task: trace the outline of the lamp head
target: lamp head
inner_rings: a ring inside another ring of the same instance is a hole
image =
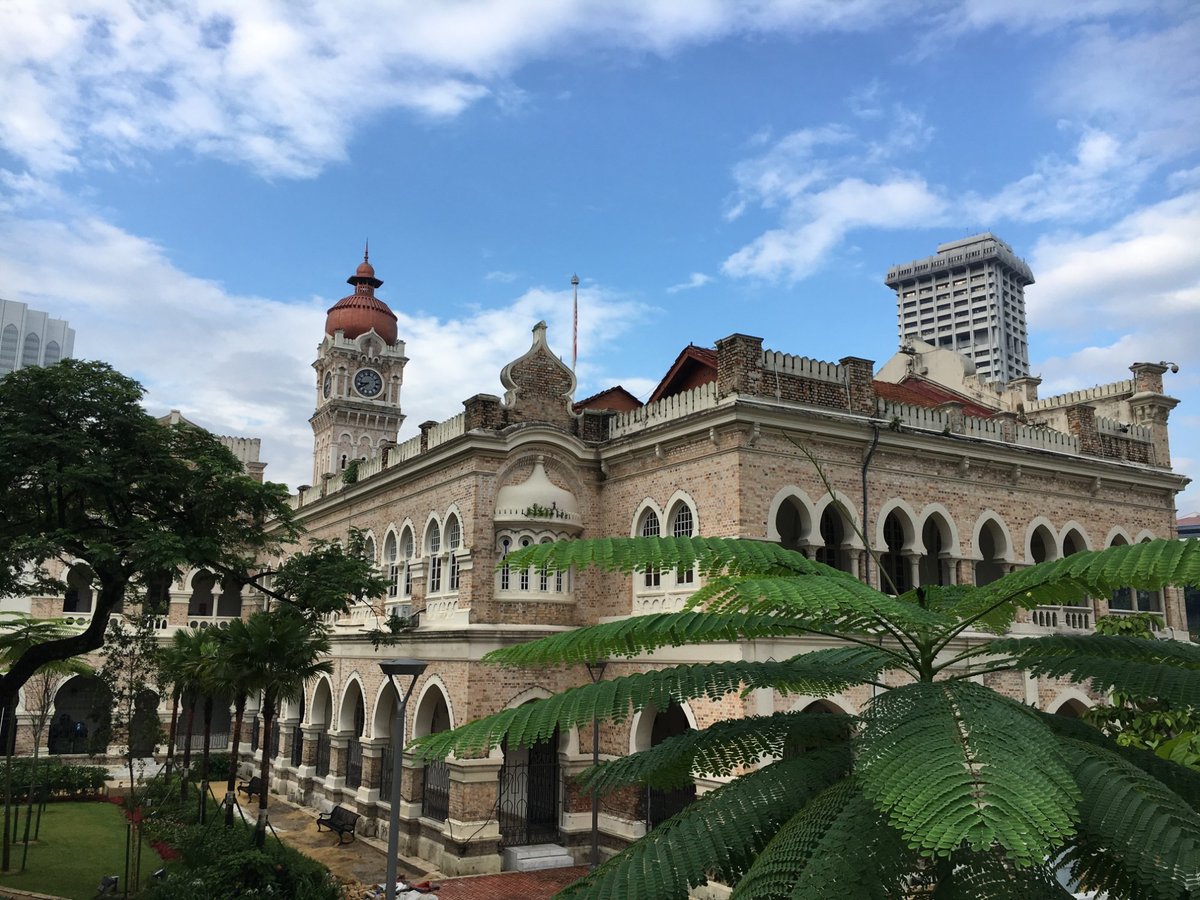
[[[398,676],[408,676],[417,677],[426,669],[428,664],[426,661],[409,658],[399,658],[380,662],[380,669],[389,679]]]

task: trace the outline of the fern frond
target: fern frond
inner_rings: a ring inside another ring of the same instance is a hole
[[[1082,720],[1041,712],[1039,717],[1057,736],[1089,744],[1117,755],[1159,781],[1198,812],[1200,812],[1200,772],[1160,757],[1151,751],[1119,745],[1096,728]]]
[[[786,616],[808,624],[810,628],[874,634],[880,633],[879,620],[886,620],[894,627],[906,631],[922,628],[949,628],[956,620],[939,612],[922,608],[914,603],[884,594],[858,581],[801,574],[766,578],[759,576],[724,576],[713,578],[689,598],[686,609],[704,608],[711,612],[728,614],[742,612],[750,614]]]
[[[933,892],[932,900],[1071,900],[1076,896],[1060,884],[1051,865],[1037,864],[1019,868],[996,853],[961,853],[952,855],[948,870]]]
[[[1082,792],[1079,829],[1085,843],[1106,849],[1145,891],[1148,887],[1163,899],[1177,897],[1181,890],[1200,884],[1200,815],[1161,783],[1116,754],[1091,744],[1068,739],[1063,743],[1074,764],[1074,776]],[[1103,860],[1093,865],[1085,853],[1068,854],[1077,867],[1076,874],[1093,889],[1101,877],[1112,878]]]
[[[789,712],[719,721],[702,730],[692,729],[664,740],[652,748],[604,762],[581,773],[578,779],[583,790],[604,793],[638,782],[665,789],[687,784],[696,776],[724,777],[741,767],[752,767],[767,756],[782,757],[786,747],[801,745],[810,750],[847,740],[856,718],[847,715]]]
[[[1151,697],[1184,707],[1200,707],[1200,646],[1180,641],[1147,639],[1137,637],[1095,634],[1091,635],[1049,635],[1037,638],[995,640],[989,647],[998,654],[1006,654],[1030,674],[1069,678],[1075,682],[1089,681],[1096,691],[1114,690],[1140,697]]]
[[[914,847],[939,855],[947,855],[964,843],[978,851],[999,843],[1018,864],[1038,863],[1072,832],[1079,792],[1058,741],[1030,710],[972,681],[912,683],[878,696],[869,705],[856,744],[858,754],[857,773],[864,793]]]
[[[964,609],[964,618],[974,610],[986,609],[998,601],[1008,599],[1015,606],[1031,608],[1041,605],[1075,605],[1086,596],[1104,595],[1114,590],[1127,587],[1145,590],[1158,590],[1167,585],[1200,585],[1200,541],[1183,541],[1163,539],[1097,551],[1081,552],[1010,573],[973,592],[970,602],[971,609]]]
[[[724,538],[684,537],[642,538],[644,537],[575,540],[535,545],[518,550],[506,557],[503,563],[515,568],[544,567],[551,571],[594,566],[603,570],[629,572],[660,568],[697,567],[701,575],[774,575],[794,573],[818,575],[843,580],[854,580],[852,575],[806,558],[803,554],[772,543]]]
[[[822,650],[804,654],[779,662],[730,662],[676,666],[582,685],[543,700],[535,701],[470,722],[451,731],[436,733],[417,739],[409,748],[423,758],[441,758],[452,752],[463,754],[487,750],[507,739],[511,745],[531,745],[550,737],[556,728],[564,729],[590,722],[592,718],[619,721],[650,705],[663,710],[672,702],[704,697],[716,700],[729,693],[765,687],[784,693],[802,693],[823,697],[849,686],[872,680],[893,662],[889,656],[875,648],[857,646]]]
[[[795,759],[780,761],[743,776],[704,795],[585,877],[563,890],[557,897],[638,900],[686,897],[689,889],[707,882],[709,873],[729,884],[737,880],[776,830],[813,796],[844,776],[851,762],[848,748],[815,751]]]
[[[832,896],[865,900],[895,900],[908,897],[907,876],[918,864],[918,857],[906,847],[898,832],[888,826],[879,812],[864,798],[852,779],[845,779],[822,792],[779,829],[734,889],[731,900],[776,900],[781,897],[796,900],[824,900]]]

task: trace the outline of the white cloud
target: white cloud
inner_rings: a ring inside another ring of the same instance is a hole
[[[484,277],[487,281],[503,283],[510,283],[514,281],[518,278],[518,273],[509,271],[496,270],[488,272]]]
[[[68,320],[77,333],[76,356],[104,359],[147,386],[147,408],[158,414],[173,408],[218,433],[262,437],[268,477],[295,486],[311,479],[312,434],[307,423],[316,395],[311,364],[332,297],[314,297],[304,303],[284,303],[268,297],[230,293],[220,284],[179,271],[160,246],[94,217],[58,222],[45,219],[0,219],[0,279],[7,299],[19,300]],[[552,347],[569,356],[571,327],[570,292],[531,288],[500,307],[474,310],[451,320],[420,312],[397,314],[410,361],[406,368],[402,408],[407,417],[402,437],[415,432],[420,421],[445,419],[461,411],[461,401],[478,392],[500,393],[499,369],[529,349],[531,327],[542,318],[549,322]],[[580,397],[609,385],[593,380],[590,362],[650,313],[646,307],[608,289],[592,285],[580,290]],[[330,287],[337,286],[339,273],[330,273]]]
[[[693,272],[687,281],[670,286],[666,290],[668,294],[672,294],[705,286],[713,281],[712,277],[706,274],[698,272]]]

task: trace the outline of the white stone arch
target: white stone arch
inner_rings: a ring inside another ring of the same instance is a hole
[[[1114,542],[1117,538],[1122,538],[1126,544],[1133,544],[1135,542],[1124,528],[1120,526],[1114,526],[1108,533],[1105,539],[1104,548],[1112,547]]]
[[[789,712],[803,712],[815,705],[826,707],[828,711],[845,715],[857,715],[853,704],[841,694],[822,696],[803,695],[794,699]]]
[[[1060,538],[1052,522],[1044,516],[1037,516],[1027,524],[1024,541],[1024,559],[1026,563],[1032,565],[1034,561],[1032,549],[1033,536],[1039,529],[1043,529],[1048,538],[1047,543],[1047,561],[1059,559],[1062,555]]]
[[[333,688],[331,680],[328,676],[322,675],[316,681],[313,687],[310,701],[307,705],[307,724],[327,729],[331,726],[335,712],[333,705]]]
[[[455,725],[454,709],[449,690],[445,683],[439,675],[434,674],[428,677],[417,694],[416,701],[412,704],[414,711],[413,715],[412,738],[421,737],[430,733],[430,721],[432,717],[432,708],[425,710],[425,699],[433,691],[438,691],[446,707],[449,719],[448,728],[453,729]]]
[[[420,534],[417,548],[419,551],[418,555],[424,556],[428,555],[428,549],[427,545],[431,534],[431,526],[436,525],[438,532],[440,542],[443,524],[435,510],[431,511],[426,517],[425,521]]]
[[[987,508],[980,513],[973,526],[971,547],[972,559],[978,561],[983,559],[979,547],[980,537],[985,526],[990,522],[994,522],[1005,546],[999,556],[1004,562],[1014,563],[1014,544],[1010,530],[1003,518],[994,510]]]
[[[650,748],[650,739],[654,721],[660,710],[653,704],[649,704],[632,715],[630,721],[629,744],[629,754]],[[697,721],[689,702],[685,700],[676,702],[681,707],[690,729],[699,730]]]
[[[929,551],[924,547],[923,536],[926,525],[930,519],[936,516],[944,525],[943,534],[943,551],[957,558],[962,552],[961,539],[954,518],[942,503],[930,503],[923,508],[919,517],[919,530],[918,534],[921,545],[920,552],[925,553]]]
[[[864,549],[863,543],[857,532],[862,530],[861,518],[857,509],[852,500],[841,491],[836,490],[831,494],[827,493],[815,504],[814,531],[819,533],[820,521],[826,509],[838,501],[841,506],[840,513],[847,519],[843,544],[844,548],[859,550]]]
[[[452,502],[447,508],[443,517],[443,537],[445,526],[452,517],[456,518],[459,524],[460,536],[460,550],[464,549],[468,546],[467,535],[467,520],[456,502]]]
[[[693,536],[700,536],[700,520],[698,512],[698,506],[690,494],[682,490],[676,490],[671,496],[665,507],[667,517],[659,519],[665,536],[670,536],[673,532],[674,517],[680,505],[688,506],[692,516]]]
[[[553,696],[552,692],[541,686],[534,685],[518,693],[507,702],[504,709],[513,709],[531,701],[547,699]],[[578,733],[576,728],[572,727],[569,731],[559,728],[559,744],[556,750],[560,755],[566,752],[578,752]],[[489,758],[498,759],[504,759],[502,745],[498,745],[489,752]]]
[[[353,691],[357,688],[357,696],[362,699],[363,709],[363,735],[366,735],[367,713],[366,701],[367,697],[361,675],[356,671],[350,674],[342,690],[335,715],[338,731],[345,732],[354,732],[353,709],[348,705]]]
[[[1070,520],[1065,523],[1057,537],[1063,557],[1066,555],[1066,543],[1069,536],[1072,532],[1077,534],[1083,546],[1079,549],[1084,551],[1093,549],[1090,537],[1086,529],[1075,520]]]
[[[367,555],[370,562],[374,565],[378,563],[382,545],[376,538],[373,529],[369,528],[363,530],[362,537],[364,544],[364,549],[369,551]]]
[[[1057,693],[1054,698],[1046,707],[1045,711],[1055,713],[1066,703],[1074,701],[1089,709],[1096,705],[1096,701],[1077,687],[1067,687]]]
[[[811,543],[816,520],[814,504],[806,492],[793,485],[789,485],[780,489],[772,499],[768,509],[766,539],[771,542],[782,543],[782,537],[778,528],[778,517],[784,503],[790,500],[799,508],[805,521],[802,535],[798,534],[798,543],[803,544]]]
[[[1138,532],[1136,540],[1132,543],[1143,543],[1141,542],[1156,540],[1157,536],[1149,529],[1143,529]]]
[[[641,527],[643,519],[648,511],[653,511],[658,519],[660,527],[660,534],[664,532],[666,527],[665,514],[661,507],[651,498],[644,498],[636,509],[630,525],[630,537],[641,537]]]
[[[920,532],[917,527],[920,517],[908,502],[900,498],[893,498],[888,500],[880,507],[876,520],[874,543],[875,550],[880,553],[886,552],[887,547],[884,535],[886,518],[894,512],[899,513],[898,517],[904,533],[904,543],[901,549],[904,552],[920,552],[922,548]]]

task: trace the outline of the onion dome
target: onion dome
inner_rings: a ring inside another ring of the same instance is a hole
[[[556,531],[567,531],[576,533],[582,528],[582,519],[578,502],[573,494],[551,482],[545,470],[544,457],[538,454],[531,474],[524,482],[503,486],[497,494],[494,522],[498,525],[521,526],[528,527],[534,524],[543,524]]]
[[[397,336],[397,317],[385,303],[374,296],[374,291],[384,283],[375,276],[375,270],[369,262],[369,252],[365,250],[363,262],[357,267],[355,274],[346,280],[355,288],[354,293],[343,298],[327,310],[325,333],[331,335],[340,330],[346,338],[353,339],[373,329],[389,345],[395,343]]]

